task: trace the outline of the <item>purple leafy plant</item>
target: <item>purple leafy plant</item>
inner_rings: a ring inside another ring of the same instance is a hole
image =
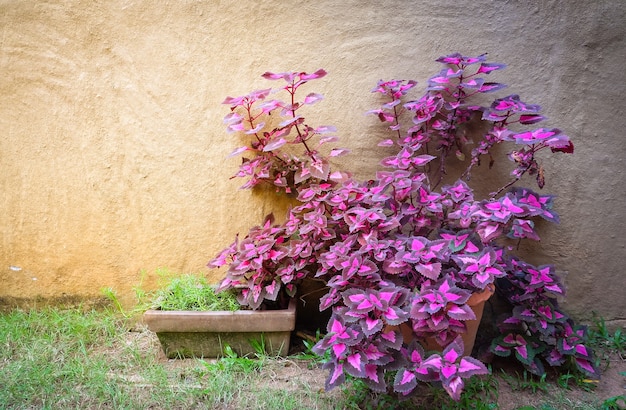
[[[267,80],[285,81],[283,86],[225,99],[231,110],[225,119],[228,131],[244,135],[250,141],[233,153],[245,155],[236,177],[246,178],[244,189],[267,183],[298,200],[279,225],[270,218],[222,251],[208,266],[228,268],[219,289],[236,289],[241,304],[256,309],[269,304],[285,305],[290,297],[298,297],[298,286],[307,278],[324,282],[327,291],[320,299],[320,310],[332,310],[326,335],[313,349],[320,354],[329,353],[327,389],[343,384],[346,374],[363,379],[373,390],[393,392],[405,396],[414,392],[419,382],[439,382],[452,397],[458,400],[465,378],[488,371],[482,363],[464,354],[460,335],[466,332],[466,321],[477,318],[468,304],[469,296],[494,287],[512,307],[499,326],[501,333],[490,346],[496,355],[515,356],[533,373],[544,373],[544,364],[558,367],[569,361],[591,376],[597,376],[590,348],[585,345],[585,328],[579,327],[558,307],[557,300],[565,291],[552,266],[532,267],[513,253],[520,240],[540,240],[534,224],[539,218],[558,223],[553,196],[514,186],[526,175],[534,176],[540,190],[545,185],[545,171],[536,154],[547,149],[554,153],[574,153],[571,140],[558,129],[526,128],[544,120],[538,105],[523,103],[517,95],[509,95],[482,106],[473,102],[475,97],[503,89],[505,85],[485,79],[505,65],[486,62],[486,56],[468,57],[457,53],[437,59],[445,67],[428,80],[424,94],[413,100],[408,95],[418,84],[414,81],[380,81],[372,91],[385,100],[380,107],[369,112],[388,126],[392,137],[378,144],[395,153],[381,159],[382,168],[371,181],[358,181],[345,172],[332,171],[330,158],[345,154],[348,150],[324,146],[337,140],[334,127],[309,125],[304,116],[307,108],[323,99],[319,93],[300,94],[302,85],[326,76],[326,71],[263,74]],[[495,160],[493,147],[504,144],[512,146],[507,156],[514,164],[508,180],[480,199],[471,184],[472,171],[487,158],[489,169]],[[434,340],[442,351],[424,355],[425,340]]]

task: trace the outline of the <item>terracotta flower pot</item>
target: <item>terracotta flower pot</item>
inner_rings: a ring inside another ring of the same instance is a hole
[[[472,294],[467,303],[474,313],[477,319],[465,321],[466,328],[466,332],[461,335],[464,345],[464,355],[469,356],[473,349],[478,328],[483,314],[485,302],[495,293],[495,286],[491,283],[483,291]],[[419,341],[423,345],[426,350],[442,351],[445,347],[438,344],[433,336]],[[406,324],[401,324],[400,330],[406,343],[410,343],[414,338],[412,329]]]
[[[143,318],[149,329],[157,334],[163,350],[167,357],[171,358],[188,357],[220,357],[224,355],[223,349],[225,345],[229,345],[240,357],[256,352],[251,341],[263,341],[267,353],[271,355],[288,355],[291,331],[295,329],[296,309],[296,302],[292,300],[287,309],[256,311],[249,310],[229,311],[173,311],[149,310],[144,313]]]

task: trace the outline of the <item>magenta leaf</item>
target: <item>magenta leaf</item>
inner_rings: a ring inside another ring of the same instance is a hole
[[[480,223],[476,227],[476,231],[480,237],[483,243],[489,243],[494,239],[500,236],[502,232],[502,227],[500,223],[494,222],[489,222],[485,221]]]
[[[310,93],[305,98],[303,102],[304,104],[308,104],[308,105],[316,103],[322,100],[323,98],[322,94]]]
[[[314,158],[308,166],[308,170],[312,176],[319,179],[324,180],[328,179],[330,171],[330,165],[325,159],[321,158]]]
[[[458,320],[466,321],[467,320],[475,320],[476,318],[474,311],[467,305],[451,305],[448,309],[447,313],[449,317]]]
[[[345,380],[345,376],[343,367],[343,363],[326,362],[322,368],[326,370],[327,368],[329,371],[329,376],[326,380],[325,385],[325,390],[329,391],[338,386],[342,384]]]
[[[519,116],[519,122],[522,124],[528,125],[537,123],[541,121],[545,120],[545,117],[541,115],[537,114],[524,114]]]
[[[484,364],[478,360],[470,356],[466,356],[461,359],[458,369],[458,373],[463,377],[467,377],[478,374],[487,374],[488,370]]]
[[[382,393],[387,390],[387,385],[384,376],[384,371],[382,367],[375,364],[369,363],[365,365],[365,381],[368,386],[372,391]]]
[[[269,143],[263,147],[263,151],[266,152],[274,151],[274,150],[278,149],[287,143],[287,141],[283,138],[279,138]]]
[[[483,73],[488,74],[496,70],[502,69],[506,67],[506,64],[490,63],[482,62],[477,72],[478,73]]]
[[[331,157],[336,157],[345,155],[349,153],[351,151],[344,149],[332,149],[329,155]]]
[[[497,91],[506,87],[506,85],[504,84],[492,82],[488,82],[481,85],[479,89],[480,92],[485,93],[493,92]]]
[[[475,64],[479,62],[485,61],[486,55],[484,54],[480,56],[476,57],[470,57],[464,56],[459,53],[455,53],[440,57],[434,61],[446,64],[461,65]]]
[[[459,400],[464,384],[461,378],[465,378],[480,374],[488,374],[489,372],[483,363],[473,358],[463,356],[463,343],[461,337],[457,336],[443,351],[441,355],[435,354],[427,358],[422,364],[422,366],[434,372],[439,374],[439,378],[443,386],[453,399]]]
[[[327,72],[323,69],[319,69],[313,73],[309,74],[305,73],[300,73],[300,78],[303,80],[307,81],[309,80],[321,78],[327,75]]]
[[[295,75],[295,73],[276,73],[266,72],[261,76],[264,78],[269,80],[273,80],[284,79],[288,82],[292,82]]]
[[[413,158],[411,162],[413,166],[423,166],[430,162],[431,161],[436,158],[437,157],[435,157],[431,155],[420,155]]]
[[[238,148],[229,154],[230,157],[239,155],[240,154],[246,151],[251,150],[248,146],[244,146]]]
[[[575,359],[575,363],[579,370],[580,370],[585,374],[591,377],[599,377],[599,373],[592,361],[583,358],[577,357]]]
[[[437,262],[434,263],[422,264],[415,265],[415,267],[418,272],[428,278],[434,280],[438,279],[442,269],[442,264]]]
[[[417,379],[416,374],[406,369],[402,369],[397,372],[395,377],[393,386],[395,391],[400,393],[407,394],[414,390],[417,385]]]
[[[346,361],[344,364],[344,371],[350,375],[354,377],[362,378],[365,377],[365,364],[362,358],[362,354],[358,352],[347,356]]]
[[[572,154],[574,151],[574,146],[572,142],[570,141],[560,141],[557,143],[553,143],[551,146],[551,151],[554,152],[561,152],[568,153]]]

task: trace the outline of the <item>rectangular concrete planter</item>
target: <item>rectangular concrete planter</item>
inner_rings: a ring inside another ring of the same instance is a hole
[[[157,334],[165,355],[169,358],[198,357],[210,358],[224,356],[223,349],[225,345],[229,345],[240,357],[255,352],[250,340],[264,341],[267,354],[284,356],[288,354],[290,343],[290,336],[295,327],[296,313],[296,301],[292,300],[287,309],[255,311],[250,310],[228,311],[173,311],[149,310],[144,313],[143,318],[149,329]]]

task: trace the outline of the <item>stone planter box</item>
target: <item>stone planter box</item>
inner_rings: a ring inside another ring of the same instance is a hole
[[[267,354],[284,356],[288,354],[290,343],[290,336],[295,327],[296,313],[296,303],[293,299],[287,309],[256,311],[249,310],[231,311],[171,311],[149,310],[144,313],[143,318],[149,329],[157,334],[165,355],[169,358],[199,357],[212,358],[224,356],[223,347],[228,344],[240,357],[256,352],[250,341],[263,341]]]

